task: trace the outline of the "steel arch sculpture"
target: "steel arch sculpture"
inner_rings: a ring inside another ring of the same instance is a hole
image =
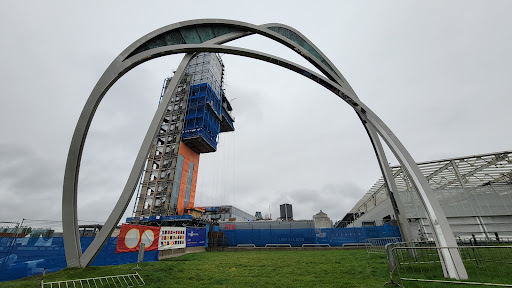
[[[66,164],[63,187],[62,213],[66,259],[68,267],[84,267],[89,266],[108,239],[124,213],[133,195],[153,140],[169,103],[170,99],[184,73],[189,62],[197,52],[213,52],[230,54],[253,58],[275,64],[298,73],[324,86],[351,106],[359,116],[371,140],[396,213],[401,226],[402,234],[407,238],[409,232],[405,215],[399,213],[404,210],[398,198],[393,196],[397,189],[379,137],[383,139],[403,167],[417,191],[432,226],[437,247],[457,247],[456,242],[445,216],[426,179],[411,156],[398,139],[382,120],[358,98],[354,91],[336,67],[316,46],[298,31],[286,25],[272,23],[259,26],[239,21],[216,19],[202,19],[175,23],[156,30],[140,38],[125,49],[110,65],[103,74],[91,93],[82,111],[73,135]],[[160,57],[179,53],[186,53],[169,85],[146,134],[122,193],[105,224],[86,251],[82,254],[78,230],[77,207],[77,191],[79,171],[82,153],[87,133],[97,108],[105,94],[116,81],[133,68],[147,61]],[[322,75],[289,61],[275,56],[252,50],[220,45],[252,34],[258,34],[283,44],[298,53],[321,71]],[[446,278],[466,279],[467,275],[457,249],[443,249],[440,256]]]

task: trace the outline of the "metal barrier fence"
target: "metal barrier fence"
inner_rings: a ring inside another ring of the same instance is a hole
[[[386,249],[391,280],[391,283],[397,284],[393,280],[393,276],[395,272],[399,280],[401,287],[405,287],[406,282],[408,287],[415,287],[415,282],[423,282],[452,283],[461,284],[512,287],[512,246],[469,246],[447,247],[426,246],[422,247],[418,246],[414,247],[403,245],[409,243],[400,243],[396,244],[387,244]],[[447,279],[444,275],[439,256],[440,249],[457,249],[460,253],[465,267],[468,274],[468,279],[462,280]],[[419,286],[425,287],[424,283]]]
[[[365,245],[368,254],[384,254],[386,253],[385,248],[386,245],[392,243],[396,243],[401,241],[401,237],[383,237],[381,238],[367,238],[365,242],[366,242],[367,245]]]
[[[41,281],[41,288],[74,287],[88,288],[111,287],[127,288],[132,287],[137,287],[144,286],[145,283],[141,276],[136,272],[134,274],[120,275],[101,277],[88,278],[72,280],[67,280],[51,282],[44,282],[44,280]]]
[[[480,245],[489,246],[497,245],[508,244],[512,243],[512,238],[496,236],[496,237],[490,237],[486,238],[482,237],[457,238],[457,241],[458,245],[469,246],[476,246]]]

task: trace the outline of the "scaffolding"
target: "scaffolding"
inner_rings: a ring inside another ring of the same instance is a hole
[[[151,148],[146,166],[143,174],[137,204],[136,202],[135,216],[168,215],[176,214],[176,207],[170,204],[171,196],[178,158],[184,119],[186,114],[190,83],[190,76],[185,76],[181,81],[176,92],[171,97],[171,102],[166,112],[158,133]],[[167,86],[170,81],[165,81]]]
[[[181,214],[186,206],[193,205],[197,180],[197,172],[200,153],[216,152],[219,133],[224,132],[234,131],[234,118],[231,114],[232,108],[223,91],[224,66],[220,57],[213,53],[201,53],[192,59],[187,68],[187,72],[179,84],[176,92],[171,95],[170,103],[150,151],[138,188],[137,199],[134,208],[134,217],[177,215]],[[171,78],[166,78],[164,82],[160,99],[167,89]]]

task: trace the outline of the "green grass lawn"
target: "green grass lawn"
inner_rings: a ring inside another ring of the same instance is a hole
[[[459,248],[464,265],[469,279],[464,281],[483,283],[508,284],[512,283],[511,270],[512,249],[508,247],[502,247],[498,246],[488,247],[477,246],[475,247],[461,247]],[[408,263],[400,266],[400,277],[405,278],[438,280],[445,281],[439,257],[437,250],[427,249],[417,249],[416,258],[411,256],[404,250],[397,249],[396,257],[402,263]],[[405,283],[406,287],[444,287],[451,284],[437,284],[438,286],[432,286],[435,284],[428,284],[424,282],[417,282],[407,281]]]
[[[386,256],[375,254],[368,256],[365,250],[326,250],[322,251],[258,251],[236,252],[207,252],[190,254],[157,262],[141,263],[142,269],[139,273],[146,283],[146,287],[352,287],[383,287],[389,279],[389,275]],[[134,263],[116,266],[92,267],[83,269],[75,268],[66,269],[46,275],[44,282],[116,275],[133,273]],[[41,276],[34,276],[14,281],[6,282],[0,282],[0,287],[40,287]],[[427,265],[416,268],[412,265],[402,272],[402,277],[422,278],[420,271],[433,271],[439,268],[435,264],[432,268]],[[451,287],[455,284],[417,282],[408,281],[404,282],[406,288],[419,287]],[[504,283],[510,283],[511,273],[500,268],[490,270],[496,270],[495,277],[506,278]],[[466,263],[470,277],[474,273],[470,263]],[[459,287],[476,287],[473,285],[455,285]],[[419,273],[408,275],[413,270]],[[389,284],[385,287],[398,287]],[[396,282],[399,277],[394,277]]]
[[[157,262],[142,263],[142,269],[139,273],[146,283],[146,287],[381,287],[388,279],[387,261],[385,255],[373,255],[369,257],[365,250],[333,250],[331,251],[259,251],[237,252],[208,252],[189,254],[179,257]],[[45,278],[45,282],[68,279],[75,279],[133,273],[134,264],[116,266],[92,267],[83,269],[71,268],[48,274]],[[34,276],[18,280],[0,283],[0,287],[40,287],[41,276]]]

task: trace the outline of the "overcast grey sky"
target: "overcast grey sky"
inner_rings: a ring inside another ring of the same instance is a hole
[[[316,44],[342,72],[361,99],[384,120],[418,162],[512,149],[510,128],[512,59],[512,1],[312,1],[195,1],[188,7],[185,1],[50,1],[5,1],[0,12],[1,57],[0,84],[0,220],[41,219],[59,220],[64,168],[70,140],[83,105],[96,82],[114,58],[136,39],[160,27],[180,21],[203,18],[225,18],[260,24],[279,22],[296,28]],[[278,217],[278,205],[287,202],[293,204],[295,219],[309,219],[321,209],[334,220],[341,219],[381,175],[369,140],[355,113],[344,103],[319,85],[282,68],[250,59],[224,55],[227,95],[233,102],[236,132],[222,135],[217,153],[201,155],[196,201],[198,205],[234,205],[252,214],[259,211]],[[98,109],[86,142],[81,168],[79,187],[79,219],[104,222],[121,192],[157,104],[164,78],[171,75],[181,59],[180,55],[156,59],[131,71],[113,86]],[[228,44],[258,50],[311,66],[291,51],[259,36],[252,36]],[[392,165],[398,162],[389,154]]]

